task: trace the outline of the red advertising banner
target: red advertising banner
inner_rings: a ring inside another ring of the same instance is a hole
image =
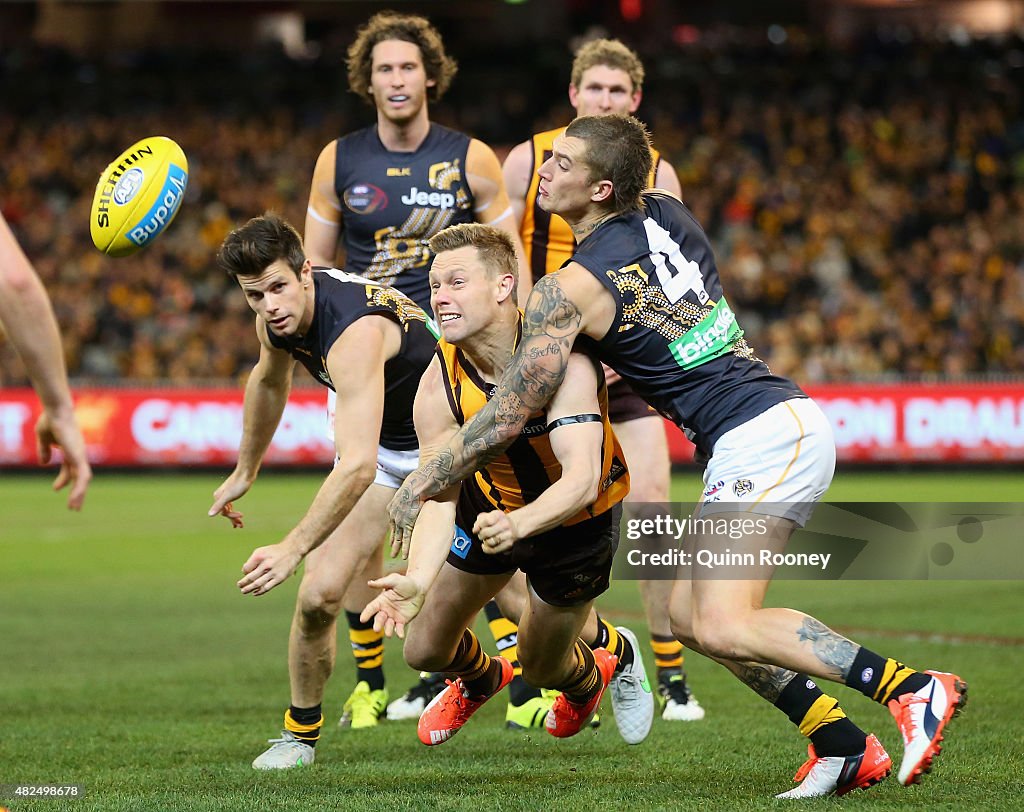
[[[983,462],[1024,460],[1024,383],[1013,384],[859,385],[821,385],[807,389],[828,415],[835,431],[840,462]],[[194,389],[80,389],[75,392],[76,408],[93,462],[98,465],[139,466],[231,466],[235,460],[242,427],[242,391],[233,389]],[[265,461],[277,465],[330,465],[334,447],[326,431],[325,389],[294,390]],[[33,427],[40,408],[32,389],[0,390],[0,466],[35,465]],[[674,426],[668,426],[673,461],[690,461],[693,447]]]
[[[831,422],[835,436],[838,462],[909,462],[918,463],[1015,461],[1024,459],[1024,383],[1008,384],[825,384],[804,388],[821,407]],[[693,446],[671,425],[668,429],[673,462],[692,460]]]
[[[80,389],[75,391],[76,412],[94,465],[140,466],[180,465],[193,466],[231,466],[235,462],[242,429],[242,390],[226,389]],[[264,462],[268,464],[331,464],[334,455],[333,444],[327,434],[325,389],[296,390],[292,393]],[[0,391],[0,465],[35,464],[34,425],[40,407],[32,389]]]

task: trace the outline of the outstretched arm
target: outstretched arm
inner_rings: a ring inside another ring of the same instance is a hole
[[[558,273],[547,275],[534,286],[525,314],[522,340],[493,397],[436,455],[421,462],[420,467],[406,479],[389,506],[393,534],[401,541],[411,532],[422,503],[492,461],[518,436],[531,413],[544,408],[562,382],[574,340],[583,331],[604,335],[614,318],[615,302],[591,274],[579,265],[572,264]]]
[[[367,605],[360,616],[363,621],[373,620],[375,630],[403,637],[406,624],[414,619],[422,607],[426,594],[444,563],[453,540],[459,487],[455,486],[425,504],[411,540],[411,546],[400,550],[403,558],[409,558],[406,573],[390,573],[369,582],[370,587],[382,589],[381,594]],[[449,408],[444,390],[442,364],[436,357],[421,379],[414,404],[414,420],[422,456],[429,456],[439,444],[444,444],[458,426]],[[392,554],[397,556],[399,549],[393,547]]]
[[[81,509],[92,474],[83,438],[75,418],[58,326],[49,298],[39,278],[9,229],[4,218],[0,214],[0,332],[5,332],[21,358],[32,384],[42,403],[43,411],[36,424],[37,452],[40,462],[49,463],[53,447],[59,447],[64,455],[61,470],[53,484],[57,491],[70,483],[68,509]]]
[[[243,528],[243,514],[236,510],[233,503],[248,492],[256,478],[264,456],[278,426],[290,392],[294,362],[290,354],[273,346],[267,336],[265,323],[257,316],[256,329],[260,345],[259,358],[246,384],[243,405],[243,428],[238,457],[234,470],[214,492],[214,501],[207,514],[212,517],[219,514],[228,518],[234,528]]]
[[[366,315],[347,327],[328,352],[326,366],[332,380],[338,383],[335,428],[335,448],[338,460],[303,517],[280,543],[256,549],[243,566],[244,577],[237,584],[244,594],[264,595],[288,578],[306,555],[321,544],[341,523],[374,480],[385,393],[384,364],[398,352],[401,342],[401,327],[384,316]],[[359,381],[359,386],[344,385],[348,381]]]

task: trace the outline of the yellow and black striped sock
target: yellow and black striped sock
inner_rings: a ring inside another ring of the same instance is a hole
[[[496,601],[490,600],[484,609],[490,631],[494,639],[498,653],[510,661],[513,667],[513,678],[509,685],[509,700],[512,705],[519,706],[533,698],[541,696],[541,691],[522,680],[522,668],[518,658],[517,646],[518,638],[518,625],[504,616]]]
[[[496,601],[492,600],[485,605],[484,610],[490,631],[494,638],[498,653],[513,663],[517,676],[521,671],[517,657],[518,625],[504,616]]]
[[[684,661],[683,650],[683,644],[671,636],[667,636],[652,634],[650,638],[650,645],[654,655],[657,672],[659,676],[665,671],[678,671],[682,669]]]
[[[291,705],[284,715],[284,729],[292,733],[299,741],[310,746],[315,747],[319,738],[323,720],[321,705],[319,704],[311,708],[298,708]]]
[[[633,661],[634,653],[630,644],[617,630],[617,629],[606,621],[598,613],[597,618],[597,636],[595,640],[587,642],[591,649],[603,648],[618,658],[615,674],[619,672]]]
[[[602,681],[592,650],[582,639],[578,639],[575,645],[574,651],[576,658],[576,664],[572,673],[564,682],[549,687],[562,691],[569,700],[577,705],[583,705],[590,701],[601,689]]]
[[[783,689],[774,704],[790,718],[804,736],[809,738],[818,756],[850,756],[864,752],[866,745],[866,734],[848,719],[836,699],[823,693],[813,680],[805,674],[796,674]]]
[[[930,677],[890,658],[884,658],[862,646],[856,655],[846,679],[846,685],[859,691],[869,698],[884,705],[906,693],[917,691],[928,683]]]
[[[441,671],[460,677],[470,697],[477,699],[491,695],[497,688],[501,674],[500,665],[496,659],[492,658],[485,653],[473,632],[467,629],[464,632],[451,663]]]
[[[384,636],[383,631],[373,631],[373,621],[362,622],[358,613],[346,611],[351,646],[357,669],[356,681],[367,681],[371,691],[382,689],[385,683],[383,670]]]

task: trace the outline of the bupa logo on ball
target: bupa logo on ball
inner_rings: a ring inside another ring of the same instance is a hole
[[[162,231],[175,215],[182,201],[187,183],[187,171],[172,163],[168,171],[168,175],[160,194],[151,208],[127,234],[128,239],[136,245],[142,246]]]
[[[119,179],[114,188],[112,196],[113,200],[117,205],[122,206],[131,201],[135,196],[138,191],[143,185],[145,178],[145,174],[141,168],[135,167],[130,169]]]

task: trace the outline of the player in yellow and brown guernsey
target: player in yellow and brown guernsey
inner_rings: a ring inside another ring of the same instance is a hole
[[[538,206],[538,168],[551,157],[554,140],[564,132],[565,126],[539,133],[512,149],[503,165],[505,178],[534,281],[557,270],[572,256],[577,244],[566,220]],[[606,367],[609,387],[609,414],[632,471],[631,491],[625,506],[628,513],[658,512],[654,507],[669,500],[670,463],[663,419],[613,371]],[[637,54],[618,40],[599,39],[586,43],[576,53],[572,67],[569,100],[579,116],[634,113],[641,103],[644,68]],[[659,699],[663,706],[662,717],[667,720],[693,721],[704,718],[704,710],[690,692],[683,667],[683,646],[672,636],[668,611],[672,582],[666,580],[641,580],[639,584],[651,635],[650,643],[657,667]],[[652,165],[647,185],[662,188],[681,198],[680,184],[674,168],[652,147]]]
[[[403,291],[429,314],[430,302],[427,273],[432,255],[427,241],[448,225],[469,222],[488,223],[507,230],[518,241],[517,228],[502,177],[500,163],[491,148],[479,140],[434,123],[429,119],[429,102],[441,99],[456,74],[456,65],[435,28],[423,17],[384,12],[375,15],[360,29],[348,51],[347,72],[349,89],[376,109],[376,123],[329,142],[318,156],[311,185],[303,242],[314,265],[341,267]],[[358,680],[342,722],[353,729],[374,726],[386,707],[388,718],[417,718],[430,693],[444,684],[425,675],[408,696],[397,699],[388,706],[383,669],[383,640],[357,617],[374,593],[366,588],[364,577],[352,585],[344,600]],[[333,436],[334,392],[328,392],[328,432]],[[524,303],[531,287],[527,283],[520,292]],[[341,247],[345,263],[335,263]]]
[[[640,743],[650,730],[654,706],[632,632],[611,627],[592,612],[593,599],[608,588],[610,570],[618,540],[621,500],[629,490],[627,470],[607,417],[606,387],[599,362],[579,352],[569,363],[566,379],[545,410],[533,414],[517,440],[467,481],[426,506],[411,543],[407,573],[389,575],[371,584],[385,589],[362,616],[387,633],[400,633],[414,617],[405,646],[406,661],[414,667],[447,673],[455,680],[427,706],[419,720],[419,738],[429,746],[449,740],[479,706],[512,680],[512,665],[506,658],[486,656],[469,627],[476,613],[521,569],[528,581],[527,607],[519,627],[518,652],[525,679],[532,685],[564,692],[556,701],[571,709],[569,717],[547,717],[548,732],[560,737],[571,736],[590,720],[610,682],[616,720],[627,743]],[[443,332],[436,358],[421,381],[414,407],[414,420],[420,445],[430,452],[485,406],[523,331],[522,316],[515,303],[516,259],[511,239],[497,229],[468,223],[450,228],[430,240],[437,254],[430,273],[433,306]]]

